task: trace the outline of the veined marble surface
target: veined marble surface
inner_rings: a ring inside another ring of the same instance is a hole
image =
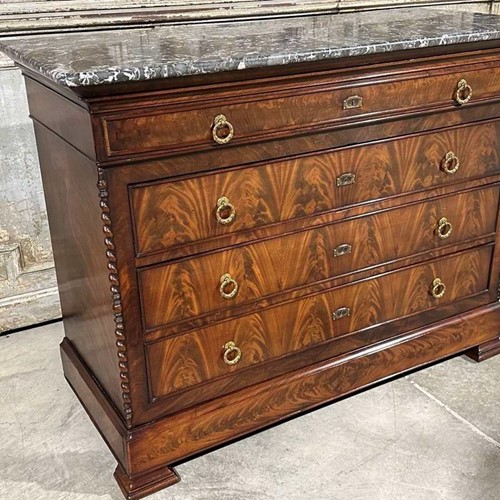
[[[195,24],[179,24],[136,29],[35,36],[22,39],[0,40],[0,49],[17,62],[34,70],[67,87],[98,85],[124,81],[157,79],[313,61],[457,43],[500,39],[500,16],[470,12],[448,11],[431,8],[405,8],[348,14],[304,16],[290,18],[220,22],[203,22]]]

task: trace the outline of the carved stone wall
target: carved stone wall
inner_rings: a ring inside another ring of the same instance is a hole
[[[60,311],[47,222],[32,126],[29,119],[25,93],[21,74],[5,57],[0,54],[0,180],[0,333],[60,317]],[[122,25],[133,26],[202,18],[249,17],[264,15],[279,16],[302,12],[343,12],[402,6],[440,5],[444,8],[500,13],[500,1],[479,0],[464,2],[449,0],[293,0],[285,2],[281,0],[161,0],[0,0],[0,36],[29,35],[36,33],[97,29],[108,29]]]
[[[489,0],[410,0],[290,0],[285,2],[281,0],[174,0],[167,1],[149,0],[38,0],[31,1],[12,0],[3,0],[0,4],[0,19],[2,19],[2,33],[30,33],[34,31],[92,28],[126,24],[133,25],[191,19],[252,16],[261,15],[282,15],[301,12],[339,12],[353,10],[394,7],[404,5],[409,6],[432,5],[450,5],[455,8],[482,10],[487,11],[494,2]],[[101,16],[104,11],[107,16]]]

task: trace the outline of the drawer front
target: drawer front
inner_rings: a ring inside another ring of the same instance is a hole
[[[360,147],[349,148],[326,154],[305,157],[249,168],[173,182],[164,182],[131,189],[131,201],[135,224],[136,250],[140,256],[213,238],[223,238],[237,232],[247,231],[275,223],[320,213],[358,203],[446,184],[489,174],[499,170],[499,124],[489,123]]]
[[[260,299],[265,296],[436,248],[494,233],[499,194],[498,187],[490,187],[373,215],[238,247],[204,256],[146,269],[139,272],[139,277],[145,327],[149,330],[210,312],[217,311]]]
[[[194,109],[185,104],[182,110],[172,110],[172,103],[166,109],[147,111],[139,116],[118,116],[105,118],[103,123],[107,156],[126,155],[162,150],[198,149],[220,144],[246,142],[257,139],[302,133],[312,127],[324,127],[331,123],[344,121],[352,121],[353,117],[401,112],[438,105],[465,103],[500,93],[499,69],[494,67],[473,71],[452,69],[450,74],[429,76],[429,72],[402,79],[380,75],[364,84],[344,82],[318,88],[310,85],[294,89],[293,95],[264,97],[260,95],[240,97],[233,95],[207,95],[203,102]]]
[[[152,396],[156,398],[180,391],[212,379],[229,376],[236,371],[296,352],[317,344],[372,326],[428,310],[487,290],[489,271],[493,246],[484,247],[377,277],[293,302],[241,318],[147,345],[146,351]]]

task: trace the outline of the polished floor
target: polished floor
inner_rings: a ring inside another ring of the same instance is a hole
[[[176,468],[183,479],[179,484],[149,497],[153,500],[355,500],[359,499],[374,500],[500,500],[500,360],[499,356],[480,364],[458,357],[351,397],[185,463]],[[61,322],[0,337],[0,500],[121,500],[122,496],[112,476],[115,461],[63,378],[58,351],[63,332]]]

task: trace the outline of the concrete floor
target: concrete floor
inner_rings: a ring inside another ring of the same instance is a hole
[[[344,400],[183,464],[177,468],[182,478],[181,483],[148,498],[152,500],[336,500],[340,499],[427,500],[499,500],[500,495],[500,356],[478,365],[459,357]],[[57,347],[63,335],[62,323],[50,325],[0,337],[0,500],[121,500],[122,496],[112,476],[115,461],[63,378]]]

